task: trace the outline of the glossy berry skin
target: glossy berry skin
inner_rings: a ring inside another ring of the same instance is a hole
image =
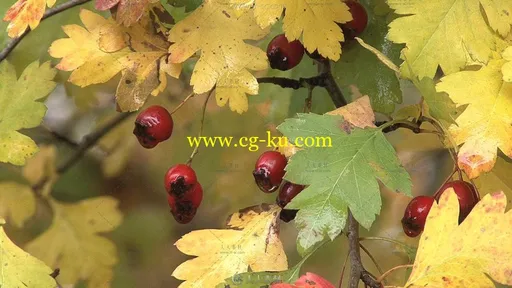
[[[169,112],[162,106],[155,105],[147,108],[138,115],[135,121],[135,126],[133,133],[137,138],[142,147],[150,149],[154,148],[157,144],[170,138],[173,130],[173,120]]]
[[[410,237],[415,237],[419,235],[423,230],[425,225],[426,219],[434,201],[435,201],[433,197],[425,196],[417,196],[412,199],[409,203],[405,210],[404,215],[401,221],[405,234]]]
[[[273,38],[270,42],[267,48],[267,56],[269,60],[271,68],[280,70],[285,71],[290,69],[298,65],[302,59],[304,52],[304,48],[300,41],[296,40],[289,42],[283,33]]]
[[[276,199],[276,204],[282,208],[283,208],[297,195],[305,188],[305,186],[291,183],[292,182],[284,181],[286,182],[282,185],[278,195]]]
[[[368,21],[368,15],[365,8],[358,2],[351,0],[349,0],[344,3],[349,7],[349,11],[352,15],[353,20],[349,22],[340,25],[344,33],[345,41],[351,40],[360,35],[365,29],[367,25]]]
[[[461,223],[467,216],[478,202],[480,197],[472,184],[461,180],[446,182],[438,191],[433,197],[438,201],[445,190],[449,188],[453,188],[458,198],[460,210],[459,215],[459,223]]]
[[[167,196],[168,203],[172,214],[175,219],[178,223],[184,224],[188,223],[193,219],[202,200],[203,196],[203,191],[202,187],[200,183],[196,183],[192,189],[180,199],[176,199],[173,195],[169,194]]]
[[[285,173],[285,167],[287,163],[286,157],[282,154],[276,151],[266,151],[260,155],[256,163],[253,173],[254,178],[260,190],[266,193],[270,193],[276,191],[280,184],[282,180]]]
[[[197,182],[197,177],[195,172],[190,166],[183,164],[177,164],[169,169],[166,173],[164,183],[166,191],[171,195],[179,199],[181,198],[191,190]]]

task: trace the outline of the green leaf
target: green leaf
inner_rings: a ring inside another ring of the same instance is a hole
[[[331,137],[332,147],[312,147],[301,150],[292,156],[286,168],[285,178],[291,182],[309,186],[291,201],[286,208],[291,209],[300,209],[295,220],[299,229],[298,246],[299,253],[303,253],[309,249],[316,243],[327,236],[332,240],[340,233],[346,222],[348,206],[357,220],[363,227],[369,229],[375,219],[375,215],[380,213],[381,201],[378,179],[390,189],[410,195],[411,191],[411,179],[405,169],[401,166],[393,148],[385,137],[380,128],[372,128],[360,129],[343,120],[340,116],[307,114],[299,114],[296,118],[288,119],[277,128],[293,142],[298,137]]]
[[[402,103],[402,94],[396,73],[383,64],[374,54],[354,41],[344,44],[343,53],[340,60],[333,65],[333,73],[337,82],[340,86],[344,95],[353,95],[353,88],[357,88],[362,95],[367,95],[370,97],[372,106],[375,111],[387,114],[393,113],[395,103]],[[363,0],[359,2],[364,5],[368,13],[368,25],[364,32],[358,37],[362,39],[368,44],[380,51],[395,63],[399,63],[401,45],[394,44],[386,39],[388,19],[390,11],[383,0],[374,1],[370,0]]]
[[[23,128],[32,128],[38,126],[41,122],[46,112],[46,106],[42,103],[37,101],[47,96],[55,88],[56,84],[52,80],[56,74],[56,70],[50,67],[50,62],[46,62],[40,66],[38,61],[34,62],[27,67],[18,80],[16,78],[16,72],[13,65],[4,60],[0,65],[0,162],[8,162],[17,165],[23,165],[27,159],[37,151],[37,146],[33,140],[28,137],[16,131]]]
[[[413,82],[423,96],[425,102],[428,106],[428,110],[430,115],[436,119],[445,121],[451,124],[456,124],[455,120],[457,116],[461,111],[457,108],[455,103],[451,100],[447,93],[443,92],[437,92],[435,86],[434,80],[425,77],[420,81],[414,80]]]
[[[38,288],[53,288],[57,287],[57,283],[50,275],[53,271],[41,261],[27,253],[13,243],[6,235],[3,226],[6,221],[0,217],[0,267],[2,267],[0,281],[0,287],[15,287]]]
[[[173,6],[180,7],[185,7],[185,11],[188,12],[195,10],[196,8],[200,6],[203,2],[202,0],[167,0],[168,3]]]

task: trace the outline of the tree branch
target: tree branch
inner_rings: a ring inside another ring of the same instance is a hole
[[[71,0],[67,2],[50,9],[46,10],[41,20],[42,21],[50,17],[60,13],[64,11],[74,7],[92,1],[90,0]],[[23,34],[16,38],[13,38],[0,53],[0,63],[10,54],[26,35],[31,31],[29,27]]]
[[[320,74],[314,77],[306,78],[299,78],[299,80],[292,79],[283,77],[265,77],[257,78],[258,83],[268,83],[278,85],[284,88],[290,88],[296,90],[302,88],[317,87],[317,86],[321,87],[325,87],[326,84],[327,74]]]
[[[349,241],[349,253],[351,261],[351,268],[349,286],[351,288],[357,288],[360,279],[365,285],[365,287],[376,288],[382,288],[381,284],[374,279],[365,269],[362,264],[360,252],[359,235],[359,223],[355,219],[349,210],[348,219],[347,230],[347,234]]]
[[[327,91],[336,107],[339,108],[339,107],[347,105],[348,103],[343,94],[341,90],[337,84],[332,74],[331,65],[328,59],[326,59],[320,62],[320,72],[326,76],[325,81],[325,86],[323,86]]]

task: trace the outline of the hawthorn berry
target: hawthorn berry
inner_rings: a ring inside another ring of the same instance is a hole
[[[345,38],[345,42],[353,39],[361,34],[365,29],[367,25],[368,21],[368,15],[365,8],[360,3],[353,0],[349,0],[344,3],[349,7],[349,11],[352,15],[353,20],[346,23],[340,25],[344,33]]]
[[[305,188],[305,186],[296,184],[286,181],[285,182],[282,186],[276,199],[276,204],[282,208],[283,208],[297,195]]]
[[[167,194],[167,200],[173,216],[178,223],[185,224],[190,222],[196,214],[197,210],[201,203],[203,196],[203,191],[202,187],[200,183],[196,183],[193,188],[188,191],[182,198],[178,199],[172,194]]]
[[[267,56],[269,60],[271,68],[280,70],[285,71],[290,69],[298,65],[302,59],[304,52],[304,48],[300,41],[296,40],[289,42],[283,33],[273,38],[268,45],[267,50]]]
[[[266,151],[260,155],[256,163],[253,173],[254,178],[260,190],[266,193],[274,192],[279,186],[282,180],[285,173],[285,167],[287,163],[286,157],[282,154],[276,151]]]
[[[138,115],[135,121],[135,126],[133,133],[137,138],[140,144],[145,148],[154,148],[157,144],[170,138],[173,130],[173,119],[169,112],[162,106],[155,105],[147,108]]]
[[[472,184],[461,180],[446,182],[434,195],[435,200],[439,201],[440,198],[444,191],[449,188],[453,188],[458,198],[460,210],[459,215],[459,223],[461,223],[469,214],[473,208],[479,201],[479,196],[477,192]]]
[[[195,172],[190,166],[183,164],[177,164],[169,169],[166,173],[164,183],[166,191],[171,195],[179,199],[183,197],[187,192],[191,191],[194,186],[197,182],[197,177]]]
[[[407,206],[405,210],[404,215],[401,221],[405,234],[410,237],[415,237],[419,235],[423,230],[425,225],[426,219],[434,201],[434,197],[424,196],[417,196],[412,199]]]

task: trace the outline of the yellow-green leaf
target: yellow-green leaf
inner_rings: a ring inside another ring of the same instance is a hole
[[[196,52],[200,52],[200,57],[194,68],[191,81],[195,93],[200,94],[208,91],[217,86],[216,98],[218,106],[223,106],[229,101],[230,110],[242,113],[248,110],[248,100],[246,94],[253,95],[258,93],[258,83],[256,79],[248,70],[265,70],[268,66],[266,53],[259,48],[246,43],[245,40],[259,40],[268,33],[268,29],[261,29],[257,24],[251,12],[246,12],[236,18],[235,11],[227,6],[223,0],[211,0],[204,3],[187,17],[175,25],[170,32],[169,41],[173,43],[169,49],[170,55],[169,60],[173,63],[181,63],[193,56]]]
[[[502,70],[503,76],[503,80],[507,82],[512,82],[512,46],[510,46],[504,51],[502,55],[503,57],[507,62],[503,65]]]
[[[64,285],[76,283],[80,279],[87,280],[90,287],[110,287],[110,282],[113,274],[112,269],[118,260],[115,245],[106,238],[98,235],[100,233],[112,231],[119,225],[122,219],[122,215],[117,207],[118,201],[111,197],[103,196],[78,202],[72,204],[62,203],[52,199],[49,200],[54,216],[51,226],[42,234],[27,244],[26,250],[53,267],[63,267],[59,276],[59,282]]]
[[[501,284],[512,285],[512,246],[508,244],[512,236],[512,211],[504,212],[507,205],[506,196],[501,192],[491,195],[487,195],[474,207],[472,211],[462,223],[458,225],[459,206],[458,199],[452,188],[442,194],[439,204],[434,203],[428,215],[424,231],[421,237],[417,254],[411,275],[404,287],[441,287],[494,288],[495,286],[491,279]]]
[[[433,78],[439,64],[445,74],[450,74],[458,71],[465,66],[470,59],[487,64],[492,50],[495,46],[495,37],[489,28],[481,11],[480,0],[453,0],[419,1],[387,0],[394,13],[405,16],[394,20],[389,26],[390,27],[388,38],[395,43],[406,43],[407,47],[403,51],[403,59],[409,61],[412,67],[413,73],[421,79],[425,77]],[[402,64],[402,72],[404,76],[409,77],[409,70]]]
[[[502,78],[501,69],[505,61],[500,59],[490,61],[488,65],[477,71],[464,71],[443,77],[441,82],[437,86],[437,90],[448,93],[451,99],[460,106],[469,104],[462,114],[456,119],[456,124],[452,124],[448,129],[457,146],[463,144],[458,153],[458,164],[470,178],[477,178],[481,173],[490,171],[496,161],[498,147],[507,157],[512,157],[512,109],[512,83],[504,82]]]
[[[15,226],[19,228],[23,227],[25,221],[34,215],[36,208],[36,201],[32,190],[29,186],[13,182],[2,182],[0,185],[0,217],[9,219],[13,224]]]
[[[509,34],[511,30],[512,20],[512,1],[506,0],[480,0],[480,2],[485,11],[487,18],[492,29],[497,32],[503,37],[505,37]]]
[[[30,288],[53,288],[57,287],[57,283],[50,275],[53,271],[41,261],[32,256],[14,244],[5,233],[3,226],[5,224],[5,220],[0,218],[0,266],[1,268],[0,287],[13,288],[21,287]]]
[[[0,65],[0,162],[8,162],[17,165],[23,165],[27,159],[37,151],[37,146],[33,140],[16,131],[25,128],[32,128],[38,126],[41,122],[46,112],[46,106],[42,103],[38,101],[47,96],[55,87],[56,83],[52,81],[57,71],[51,67],[49,62],[39,65],[38,61],[34,62],[27,67],[17,81],[16,76],[16,72],[13,66],[8,62],[4,60]]]
[[[228,222],[228,226],[234,229],[209,229],[192,231],[181,238],[175,244],[180,251],[188,255],[197,256],[196,258],[184,262],[174,270],[173,276],[185,281],[178,287],[182,288],[191,287],[214,287],[225,279],[239,273],[247,272],[250,266],[251,271],[282,271],[287,269],[287,258],[283,250],[283,246],[278,236],[277,218],[281,209],[275,205],[262,204],[261,206],[249,207],[231,215]]]

